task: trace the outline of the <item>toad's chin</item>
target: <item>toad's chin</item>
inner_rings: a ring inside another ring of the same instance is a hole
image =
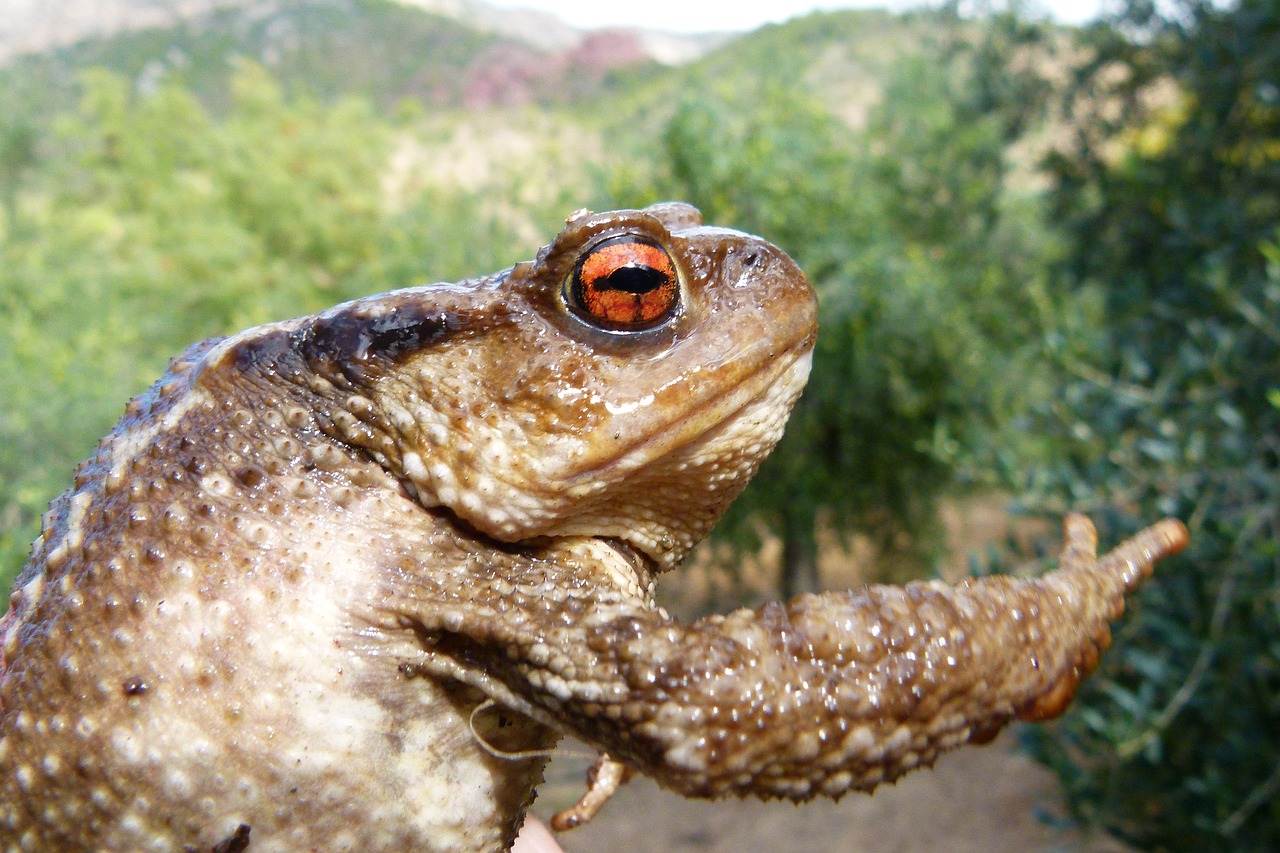
[[[759,466],[781,438],[789,413],[805,385],[812,363],[812,350],[807,348],[777,357],[768,367],[727,390],[707,406],[711,411],[694,412],[669,427],[673,433],[683,435],[686,441],[663,457],[649,459],[635,478],[638,485],[629,491],[631,518],[638,519],[624,529],[605,531],[644,556],[650,569],[661,572],[675,567],[706,534],[750,480]],[[678,495],[656,504],[651,497],[665,483],[678,478],[687,484]]]

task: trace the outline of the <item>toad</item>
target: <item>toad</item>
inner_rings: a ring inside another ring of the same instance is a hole
[[[50,509],[0,625],[0,840],[5,850],[116,851],[498,851],[510,848],[551,747],[568,732],[603,754],[583,802],[556,818],[561,828],[585,820],[632,769],[688,796],[835,797],[894,779],[956,745],[989,739],[1005,722],[1057,715],[1096,662],[1128,592],[1186,539],[1181,524],[1163,521],[1098,560],[1092,525],[1071,516],[1060,568],[1039,579],[985,578],[950,587],[931,582],[811,595],[682,625],[653,603],[655,577],[679,565],[772,449],[807,376],[815,333],[815,299],[800,269],[776,247],[739,232],[703,226],[696,209],[671,203],[637,211],[575,214],[536,259],[484,279],[391,292],[191,347],[126,413]]]

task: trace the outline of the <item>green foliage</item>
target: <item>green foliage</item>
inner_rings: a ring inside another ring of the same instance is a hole
[[[719,530],[749,547],[761,521],[784,542],[783,592],[812,587],[817,526],[825,523],[846,536],[866,535],[879,547],[886,567],[918,565],[935,552],[938,501],[964,479],[992,480],[998,450],[1019,444],[1011,422],[1027,396],[1047,390],[1032,356],[1039,346],[1039,328],[1051,306],[1036,274],[1051,247],[1033,202],[1008,185],[1006,116],[972,102],[969,86],[980,69],[965,40],[902,60],[863,130],[853,130],[799,88],[760,79],[740,88],[723,81],[694,83],[648,151],[607,175],[604,204],[640,204],[668,196],[695,202],[709,221],[753,231],[786,248],[809,274],[819,293],[821,329],[811,382],[780,446]]]
[[[1069,233],[1071,250],[1061,270],[1064,283],[1093,293],[1105,307],[1105,325],[1097,330],[1091,347],[1063,360],[1064,386],[1059,403],[1045,412],[1040,428],[1058,441],[1058,465],[1044,472],[1029,499],[1039,506],[1119,507],[1105,518],[1116,535],[1165,513],[1189,520],[1193,542],[1185,557],[1161,566],[1100,676],[1086,685],[1075,713],[1053,732],[1035,734],[1036,751],[1063,777],[1076,812],[1147,850],[1268,850],[1280,848],[1280,432],[1280,146],[1280,100],[1274,78],[1280,63],[1280,9],[1273,2],[1246,0],[1233,6],[1184,1],[1161,19],[1147,3],[1131,2],[1122,18],[1089,34],[1090,56],[1068,97],[1079,134],[1070,150],[1055,159],[1057,216]]]
[[[0,359],[0,515],[0,584],[4,589],[24,558],[44,505],[69,482],[71,469],[110,428],[126,400],[163,372],[166,361],[199,339],[322,308],[356,295],[419,283],[426,276],[452,279],[514,261],[520,242],[473,198],[456,192],[420,191],[392,212],[381,184],[397,129],[357,99],[328,104],[286,97],[262,68],[245,63],[231,83],[232,100],[224,114],[214,118],[187,89],[171,85],[141,96],[117,76],[96,70],[85,75],[77,108],[52,120],[53,135],[41,142],[45,159],[26,170],[20,229],[10,224],[0,249],[0,308],[6,317]]]

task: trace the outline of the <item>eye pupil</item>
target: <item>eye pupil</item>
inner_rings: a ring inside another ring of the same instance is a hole
[[[601,242],[583,254],[565,288],[565,298],[568,305],[580,318],[593,325],[616,331],[631,331],[652,328],[666,322],[677,310],[680,295],[679,282],[674,262],[666,250],[649,240],[624,235]]]
[[[661,271],[647,267],[630,265],[621,268],[601,278],[595,284],[596,290],[616,290],[639,296],[664,287],[670,278]]]

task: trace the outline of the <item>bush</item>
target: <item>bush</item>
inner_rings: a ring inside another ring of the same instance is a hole
[[[1097,677],[1085,686],[1077,708],[1055,731],[1034,733],[1035,752],[1062,776],[1077,814],[1147,850],[1280,850],[1280,433],[1280,153],[1280,103],[1273,72],[1280,64],[1280,6],[1247,0],[1234,7],[1186,1],[1160,19],[1147,3],[1131,2],[1123,17],[1090,33],[1090,56],[1070,94],[1079,133],[1071,150],[1054,161],[1059,219],[1069,230],[1072,250],[1060,271],[1062,282],[1095,296],[1106,311],[1091,348],[1060,361],[1064,384],[1057,404],[1043,412],[1042,428],[1061,443],[1057,465],[1042,472],[1027,498],[1038,506],[1117,507],[1106,519],[1117,536],[1158,515],[1180,515],[1192,528],[1192,546],[1180,559],[1162,564]]]

